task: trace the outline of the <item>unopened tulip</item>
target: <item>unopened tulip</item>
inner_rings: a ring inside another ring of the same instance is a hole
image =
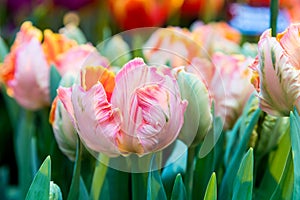
[[[185,144],[194,146],[200,143],[204,138],[209,130],[211,126],[212,121],[211,108],[210,110],[211,105],[211,101],[208,90],[204,83],[194,74],[186,72],[183,68],[176,68],[176,77],[180,90],[182,98],[188,100],[188,105],[184,117],[184,123],[182,129],[181,129],[179,138],[186,143]]]
[[[81,71],[81,84],[76,84],[71,88],[58,88],[58,95],[72,119],[80,137],[86,146],[93,151],[100,152],[110,156],[126,155],[134,153],[140,156],[164,149],[176,139],[183,124],[184,114],[187,102],[181,100],[180,92],[176,81],[169,69],[165,69],[161,70],[156,67],[147,66],[142,59],[138,58],[126,63],[116,76],[110,71],[102,67],[92,67],[86,66]]]

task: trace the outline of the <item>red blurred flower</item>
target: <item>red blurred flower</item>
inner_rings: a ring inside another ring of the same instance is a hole
[[[117,22],[121,29],[130,29],[142,27],[160,26],[164,24],[168,17],[170,13],[180,7],[183,1],[170,0],[172,1],[164,0],[155,0],[151,1],[143,0],[109,0],[110,7],[112,14]]]

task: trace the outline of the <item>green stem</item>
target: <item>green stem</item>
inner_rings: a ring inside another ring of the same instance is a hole
[[[186,189],[187,194],[187,198],[188,200],[192,198],[192,194],[193,180],[193,175],[195,164],[194,166],[195,156],[195,149],[194,147],[190,147],[188,150],[188,154],[187,165],[186,172],[184,178],[184,182]]]
[[[95,168],[92,182],[90,195],[90,199],[94,200],[98,200],[100,196],[102,187],[106,176],[108,161],[109,163],[109,157],[103,154],[100,154],[97,162]]]
[[[147,182],[148,172],[144,173],[133,173],[132,172],[131,177],[132,185],[131,183],[132,189],[132,200],[146,199],[147,197]]]
[[[73,175],[71,184],[67,200],[77,199],[79,197],[80,185],[80,172],[81,166],[82,148],[82,144],[79,138],[77,140],[76,157],[75,163],[74,166]]]
[[[36,143],[34,138],[35,132],[34,117],[34,113],[31,111],[21,110],[20,115],[20,121],[15,132],[15,149],[19,175],[19,185],[21,189],[21,198],[25,198],[26,195],[32,180],[37,170],[37,156],[35,151],[36,147],[35,148]]]
[[[279,1],[277,0],[271,0],[270,11],[270,16],[271,14],[270,21],[270,25],[272,37],[275,37],[277,32],[277,21],[279,5]]]

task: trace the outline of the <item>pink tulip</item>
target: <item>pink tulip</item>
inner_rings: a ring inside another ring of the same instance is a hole
[[[5,59],[3,65],[0,70],[0,79],[6,84],[7,88],[8,94],[15,98],[18,103],[25,108],[31,110],[36,110],[49,105],[50,103],[49,90],[50,66],[54,65],[62,76],[69,71],[79,71],[81,67],[84,63],[88,62],[90,57],[94,59],[98,60],[97,64],[106,67],[108,66],[108,61],[97,53],[95,48],[90,45],[78,45],[75,41],[71,40],[60,34],[56,34],[49,30],[44,30],[44,39],[42,32],[38,29],[32,26],[31,22],[24,22],[21,27],[11,48],[10,52]],[[43,38],[43,43],[40,42]]]
[[[260,108],[269,114],[277,116],[289,116],[290,111],[292,111],[294,106],[296,106],[299,112],[300,106],[300,92],[299,88],[300,84],[299,80],[300,70],[299,54],[298,50],[300,46],[299,28],[299,24],[294,24],[287,28],[287,30],[277,36],[277,38],[271,37],[270,30],[265,31],[261,37],[258,46],[258,57],[252,65],[251,67],[254,73],[253,72],[252,82],[256,89],[260,100]]]
[[[191,64],[192,59],[195,57],[203,57],[204,53],[201,47],[193,38],[193,36],[190,31],[186,29],[182,29],[178,27],[169,27],[167,28],[163,28],[159,29],[153,33],[149,39],[143,47],[143,51],[144,55],[148,62],[156,64],[169,64],[173,67],[185,66]]]
[[[169,69],[160,69],[156,67],[147,66],[142,59],[137,58],[125,64],[115,78],[113,73],[102,67],[84,67],[81,71],[81,85],[75,85],[71,88],[66,88],[60,87],[58,90],[58,96],[64,105],[71,117],[80,137],[87,147],[94,151],[103,153],[109,156],[127,155],[133,153],[137,154],[141,156],[146,154],[164,149],[176,139],[183,124],[184,114],[187,104],[185,100],[181,100],[179,88],[175,79]]]
[[[197,58],[193,60],[193,65],[187,67],[187,71],[194,73],[205,82],[207,86],[212,99],[215,103],[215,108],[216,116],[220,116],[223,120],[224,124],[224,129],[230,129],[233,125],[241,113],[246,102],[254,90],[250,83],[251,75],[251,70],[248,69],[248,65],[252,62],[252,59],[243,57],[242,55],[227,55],[220,53],[215,53],[212,58],[212,63],[204,59],[197,59]]]

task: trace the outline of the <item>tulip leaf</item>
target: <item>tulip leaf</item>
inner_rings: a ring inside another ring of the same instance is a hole
[[[278,185],[280,180],[283,175],[286,164],[290,151],[291,147],[290,136],[290,131],[288,128],[287,130],[280,140],[277,148],[272,152],[271,152],[269,156],[268,167],[264,175],[259,188],[256,192],[256,197],[259,199],[270,199],[275,189]]]
[[[158,199],[162,200],[166,200],[167,199],[163,184],[161,178],[161,174],[160,176],[159,170],[156,170],[152,171],[152,169],[157,169],[156,156],[155,154],[154,154],[151,160],[151,162],[150,167],[151,165],[150,171],[148,175],[147,188],[147,200]]]
[[[194,172],[193,185],[193,192],[192,190],[193,199],[203,199],[204,197],[206,187],[209,181],[210,177],[214,170],[214,166],[213,165],[215,157],[215,147],[213,150],[209,152],[209,154],[202,158],[198,158],[196,161],[196,164]]]
[[[239,166],[245,151],[246,151],[248,144],[250,138],[253,130],[258,121],[261,111],[260,109],[257,109],[253,114],[251,118],[249,123],[247,125],[244,133],[241,133],[242,137],[240,142],[237,147],[233,155],[233,157],[228,166],[225,172],[221,185],[220,192],[220,196],[224,199],[230,199],[232,198],[233,186],[234,179],[238,171],[238,166]]]
[[[232,155],[235,150],[236,144],[237,146],[238,141],[237,139],[242,120],[242,118],[239,118],[235,124],[232,130],[226,132],[226,136],[228,136],[228,141],[226,147],[225,153],[224,156],[225,164],[227,165],[229,162]]]
[[[50,99],[52,103],[53,101],[57,95],[57,91],[56,91],[59,85],[60,79],[61,81],[61,76],[54,65],[51,65],[50,72]]]
[[[207,186],[205,193],[204,200],[216,200],[217,198],[217,187],[216,174],[213,172]]]
[[[49,194],[51,175],[51,163],[50,156],[48,156],[42,164],[39,170],[35,176],[33,181],[26,196],[26,200],[49,200]]]
[[[234,184],[233,187],[234,187],[233,192],[233,200],[235,200],[239,199],[243,196],[243,199],[250,200],[252,199],[253,181],[253,165],[254,161],[253,156],[253,150],[254,149],[250,148],[244,157],[242,161],[239,169],[235,178]]]
[[[174,184],[172,193],[171,200],[185,200],[186,198],[186,192],[185,185],[183,183],[181,175],[182,174],[178,174],[176,177],[175,182]]]
[[[295,187],[294,173],[294,169],[292,152],[290,150],[289,154],[284,170],[279,183],[273,193],[270,199],[271,200],[279,200],[284,199],[288,200],[293,199],[299,199],[299,196],[296,196],[295,193],[293,195],[293,191]]]
[[[147,173],[132,173],[131,175],[132,185],[131,183],[132,189],[132,198],[133,200],[146,199],[147,195],[147,180],[149,176]]]
[[[290,117],[290,123],[291,129],[290,133],[292,148],[293,157],[294,165],[294,199],[299,198],[300,196],[300,118],[298,113],[296,109],[294,109],[294,112],[291,112]]]
[[[187,159],[187,148],[184,143],[179,140],[176,140],[175,142],[164,150],[164,152],[166,152],[170,151],[171,153],[172,154],[168,155],[168,159],[165,164],[161,175],[162,180],[168,199],[171,197],[172,191],[176,177],[179,173],[184,173],[186,169]]]
[[[8,50],[7,46],[2,38],[0,36],[0,63],[3,62],[5,58],[9,51]]]
[[[76,157],[76,158],[73,171],[73,175],[71,184],[67,199],[69,200],[76,199],[79,197],[80,197],[80,178],[81,160],[82,148],[82,144],[79,138],[77,140]]]

